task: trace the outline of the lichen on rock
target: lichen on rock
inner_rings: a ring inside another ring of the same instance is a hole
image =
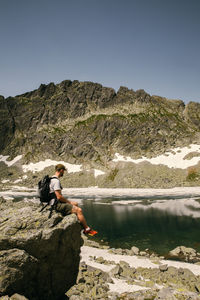
[[[76,278],[78,273],[80,257],[80,248],[83,242],[80,233],[81,227],[77,220],[77,218],[74,214],[64,217],[54,211],[52,217],[49,219],[49,208],[42,211],[40,206],[31,202],[20,201],[16,203],[12,201],[2,201],[1,205],[0,220],[0,257],[1,271],[0,296],[7,295],[11,295],[14,293],[19,293],[31,299],[58,299],[76,282]]]

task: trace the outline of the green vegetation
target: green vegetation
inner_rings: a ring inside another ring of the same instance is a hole
[[[112,170],[111,171],[109,175],[108,175],[107,179],[111,181],[115,181],[114,180],[119,171],[119,170],[120,169],[116,168]]]
[[[197,170],[196,168],[192,167],[190,168],[188,168],[188,174],[186,178],[187,181],[195,181],[199,179],[200,175]]]
[[[94,122],[94,121],[103,120],[101,119],[106,119],[108,116],[104,114],[101,114],[97,115],[93,115],[90,117],[84,120],[76,122],[75,127],[86,126]]]

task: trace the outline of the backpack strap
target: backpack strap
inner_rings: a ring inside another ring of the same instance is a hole
[[[45,205],[43,205],[40,211],[41,212],[50,204],[48,203]]]

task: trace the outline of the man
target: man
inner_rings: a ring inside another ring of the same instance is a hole
[[[65,215],[72,213],[76,214],[78,219],[82,225],[84,229],[84,233],[86,234],[93,235],[97,234],[97,232],[93,230],[88,226],[85,218],[80,207],[78,207],[78,203],[76,202],[67,200],[62,194],[62,187],[59,178],[63,176],[66,169],[64,165],[63,164],[59,164],[55,166],[55,174],[51,180],[50,183],[50,193],[55,193],[55,196],[57,200],[56,209],[58,211],[64,214]]]

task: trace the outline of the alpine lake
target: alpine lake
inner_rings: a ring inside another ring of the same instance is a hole
[[[74,197],[69,199],[79,202],[79,206],[82,207],[85,216],[89,225],[94,229],[98,231],[98,235],[91,239],[108,245],[113,248],[121,248],[130,249],[133,245],[142,250],[148,249],[161,255],[167,255],[168,252],[178,246],[184,246],[193,248],[200,252],[200,197],[185,198],[182,196],[165,197],[167,196],[151,197],[97,197],[99,198],[91,197],[89,198],[84,196],[77,199]]]

